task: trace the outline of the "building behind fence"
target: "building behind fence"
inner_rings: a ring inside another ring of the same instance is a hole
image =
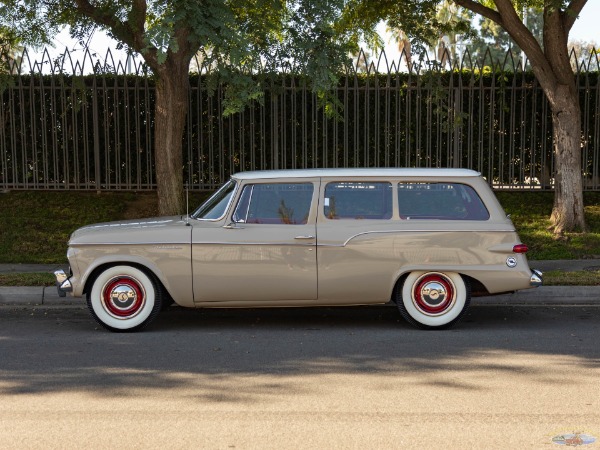
[[[301,77],[283,73],[274,75],[265,86],[263,101],[251,104],[241,113],[222,117],[223,88],[210,92],[204,75],[190,74],[190,105],[183,145],[186,181],[191,189],[214,189],[232,173],[244,170],[332,167],[462,167],[477,170],[497,189],[553,189],[552,123],[549,106],[535,77],[507,56],[504,64],[465,64],[469,55],[453,68],[413,64],[411,70],[399,69],[395,62],[388,64],[384,54],[375,64],[360,69],[348,67],[336,91],[342,106],[339,118],[328,117],[318,104],[316,96]],[[82,61],[73,61],[68,53],[54,62],[45,56],[37,63],[24,54],[18,74],[2,76],[0,119],[0,189],[23,189],[154,190],[153,147],[154,82],[141,64],[132,63],[134,75],[124,62],[115,64],[109,55],[101,64],[88,54]],[[600,96],[597,58],[591,68],[577,71],[583,126],[582,166],[586,190],[600,190]]]

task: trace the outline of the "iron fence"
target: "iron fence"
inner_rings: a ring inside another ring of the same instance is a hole
[[[339,117],[329,117],[318,104],[317,98],[303,78],[284,71],[270,77],[261,102],[255,102],[238,114],[223,117],[223,85],[212,91],[207,87],[206,68],[199,62],[200,74],[190,74],[190,105],[183,145],[185,179],[190,189],[214,189],[235,172],[246,170],[325,167],[461,167],[479,170],[492,186],[501,189],[553,189],[552,125],[549,107],[536,78],[508,53],[503,63],[473,62],[467,52],[460,60],[441,64],[426,59],[408,67],[405,59],[389,62],[384,55],[366,64],[364,54],[357,59],[361,63],[347,68],[336,91],[341,104]],[[89,53],[77,61],[68,52],[54,61],[45,52],[39,61],[33,61],[26,52],[20,60],[0,59],[4,72],[0,78],[0,189],[154,190],[153,151],[154,80],[138,59],[115,60],[109,51],[102,62]],[[582,167],[586,190],[600,190],[600,95],[597,57],[577,63],[573,54],[582,109]]]

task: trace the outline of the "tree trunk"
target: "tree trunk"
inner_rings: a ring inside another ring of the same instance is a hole
[[[155,166],[158,200],[159,215],[176,215],[184,213],[183,178],[183,156],[182,143],[186,117],[189,105],[189,99],[188,95],[189,85],[188,64],[183,63],[177,64],[168,59],[157,74],[154,134]]]
[[[583,200],[581,161],[581,114],[578,96],[572,93],[568,86],[563,86],[558,87],[551,103],[553,123],[553,142],[555,158],[555,197],[551,220],[555,234],[561,234],[567,231],[586,231]]]

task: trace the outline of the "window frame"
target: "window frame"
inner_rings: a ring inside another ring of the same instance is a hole
[[[323,195],[323,205],[319,205],[319,214],[328,221],[366,221],[371,220],[379,222],[392,220],[396,217],[394,197],[394,182],[388,179],[359,180],[355,179],[344,179],[333,180],[324,180],[322,189]],[[344,184],[348,185],[352,184],[356,185],[361,184],[377,184],[389,187],[389,208],[385,209],[383,217],[366,217],[362,218],[358,217],[342,217],[332,218],[325,212],[325,208],[329,206],[324,203],[328,200],[327,192],[328,186],[337,184]]]
[[[452,181],[411,181],[404,180],[396,182],[396,206],[398,210],[399,217],[401,221],[418,220],[429,220],[466,221],[470,221],[483,222],[491,220],[491,212],[484,200],[475,187],[467,183]],[[401,196],[400,185],[442,185],[462,187],[468,189],[467,194],[477,199],[482,209],[486,214],[486,218],[477,218],[469,217],[470,213],[469,208],[467,203],[463,202],[463,205],[468,214],[466,218],[446,216],[442,214],[436,215],[431,215],[419,217],[418,215],[410,216],[403,213],[403,206],[401,203]]]
[[[232,222],[247,225],[291,225],[300,226],[310,224],[314,222],[313,213],[315,201],[315,194],[318,195],[319,189],[318,183],[313,180],[295,179],[290,180],[283,180],[279,181],[267,180],[249,180],[240,187],[240,191],[235,205],[232,210],[231,215]],[[310,199],[306,216],[306,220],[298,223],[267,223],[247,222],[248,216],[252,203],[252,199],[254,195],[254,188],[257,186],[267,186],[270,185],[304,185],[308,186],[312,189]],[[242,221],[236,220],[236,213],[244,197],[245,192],[247,188],[251,188],[247,205],[244,205],[246,209],[245,217]]]

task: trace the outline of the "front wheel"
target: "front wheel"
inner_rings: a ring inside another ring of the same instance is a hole
[[[466,311],[470,303],[470,283],[459,274],[455,273],[427,272],[412,272],[407,276],[402,285],[396,292],[396,302],[401,315],[410,323],[422,329],[441,329],[450,327],[460,320]]]
[[[108,268],[98,275],[87,295],[87,302],[89,310],[96,321],[105,328],[111,331],[119,332],[140,330],[150,323],[161,310],[162,302],[162,295],[157,282],[149,275],[137,268],[130,266],[114,266]]]

